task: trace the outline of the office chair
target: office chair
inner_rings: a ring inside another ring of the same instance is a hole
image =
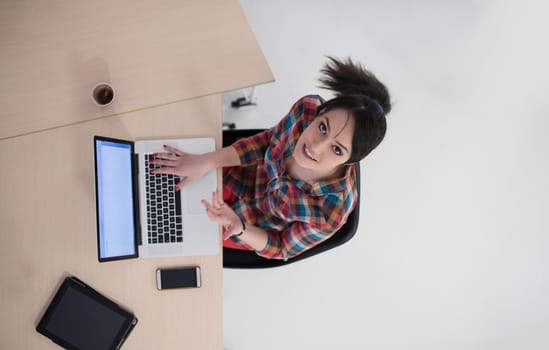
[[[295,257],[286,260],[268,259],[258,256],[255,252],[251,251],[223,248],[223,268],[246,269],[272,268],[294,263],[321,253],[339,246],[350,240],[355,234],[358,228],[359,214],[359,202],[348,218],[347,222],[331,237],[310,249]],[[223,147],[228,146],[237,140],[241,138],[250,136],[262,131],[264,129],[234,129],[223,131]],[[360,199],[360,168],[357,162],[357,190]]]

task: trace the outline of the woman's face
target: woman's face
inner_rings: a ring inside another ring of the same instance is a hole
[[[304,168],[321,172],[328,172],[334,170],[347,161],[351,155],[352,138],[354,129],[354,121],[349,112],[343,109],[333,109],[318,115],[315,119],[303,132],[298,140],[293,156],[295,160],[300,166]]]

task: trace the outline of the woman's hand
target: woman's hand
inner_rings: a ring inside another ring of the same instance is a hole
[[[151,170],[151,174],[168,174],[182,177],[182,181],[178,183],[175,189],[177,191],[190,182],[201,178],[214,168],[208,160],[207,154],[197,155],[184,152],[176,148],[164,144],[164,148],[171,153],[158,153],[154,155],[154,158],[151,163],[162,167]]]
[[[213,192],[211,205],[207,200],[202,200],[202,202],[206,208],[208,217],[212,220],[224,227],[224,234],[223,239],[225,240],[234,235],[240,233],[243,229],[242,222],[239,216],[235,213],[233,209],[223,201],[222,195],[220,195],[219,191],[215,191],[217,192]]]

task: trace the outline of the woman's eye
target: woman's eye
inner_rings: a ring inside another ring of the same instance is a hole
[[[335,154],[339,156],[341,156],[343,153],[340,147],[338,146],[333,146],[332,149],[334,153]]]
[[[319,130],[322,134],[326,134],[327,128],[325,123],[324,122],[320,122],[319,126]]]

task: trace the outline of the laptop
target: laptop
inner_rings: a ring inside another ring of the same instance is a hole
[[[150,174],[150,169],[158,166],[148,163],[154,153],[167,152],[162,145],[169,145],[189,153],[200,154],[216,150],[214,138],[194,138],[159,140],[128,141],[99,136],[94,136],[94,143],[98,257],[99,262],[141,257],[163,257],[209,255],[217,255],[220,250],[220,235],[219,226],[208,218],[201,199],[211,200],[212,193],[217,189],[217,174],[213,170],[201,179],[189,183],[178,192],[174,188],[182,179],[172,175]]]

